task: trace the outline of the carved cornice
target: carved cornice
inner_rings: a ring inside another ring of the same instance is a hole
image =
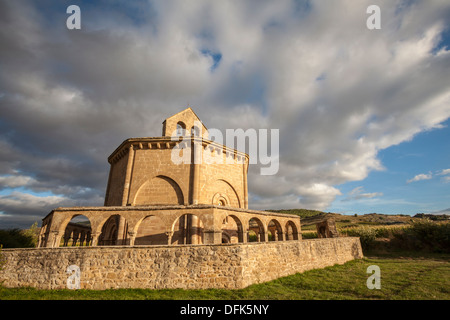
[[[111,164],[115,163],[127,155],[131,146],[135,150],[149,150],[172,149],[181,143],[194,143],[201,144],[204,150],[208,150],[211,152],[224,153],[227,157],[231,157],[238,161],[245,161],[248,163],[249,158],[248,154],[215,142],[210,140],[199,137],[186,136],[177,138],[175,137],[160,137],[138,138],[131,138],[124,141],[108,158],[108,162]]]

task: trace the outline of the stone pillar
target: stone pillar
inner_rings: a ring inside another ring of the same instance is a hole
[[[244,195],[244,208],[247,209],[248,209],[248,185],[247,181],[248,167],[248,163],[246,158],[244,157],[243,173],[243,177]]]
[[[125,245],[126,243],[125,223],[126,222],[124,217],[120,216],[119,219],[118,227],[117,232],[117,245]]]
[[[107,186],[105,197],[104,203],[104,207],[105,205],[106,207],[109,202],[109,196],[111,180],[112,172],[112,167],[111,165],[109,172]]]
[[[98,240],[101,233],[99,232],[93,232],[91,233],[92,241],[92,246],[97,246],[98,244]]]
[[[248,231],[242,231],[242,243],[247,243],[248,241]]]
[[[181,237],[182,237],[181,241],[182,243],[180,244],[188,244],[188,240],[189,226],[188,219],[189,215],[184,215],[179,218],[184,220],[182,220],[182,230]]]
[[[127,165],[125,181],[122,202],[122,206],[126,206],[128,204],[129,192],[131,178],[132,168],[133,170],[134,153],[134,149],[132,144],[129,148],[128,160]]]
[[[203,151],[201,142],[196,142],[194,137],[192,141],[193,157],[193,174],[192,197],[192,204],[197,205],[199,202],[200,176],[200,171],[202,159],[202,153]]]
[[[130,244],[128,245],[133,246],[134,246],[135,241],[137,233],[133,231],[128,231],[128,233],[130,240]]]
[[[286,241],[290,240],[289,234],[287,230],[284,234],[284,241]]]
[[[264,230],[261,236],[263,242],[268,242],[268,232],[264,232]]]
[[[165,232],[165,233],[168,238],[168,245],[171,245],[173,234],[175,232],[171,231],[169,231]]]
[[[50,231],[49,238],[47,242],[47,247],[59,247],[59,243],[57,241],[61,240],[60,239],[59,235],[59,231],[57,230]]]
[[[199,233],[198,235],[199,227],[199,220],[197,216],[196,215],[192,215],[190,221],[190,244],[199,244]]]

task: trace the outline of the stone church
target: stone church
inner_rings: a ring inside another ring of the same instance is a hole
[[[227,147],[210,140],[208,130],[190,107],[164,120],[161,137],[131,138],[121,143],[108,158],[110,168],[104,205],[100,207],[82,207],[56,208],[43,219],[38,247],[81,246],[128,246],[151,245],[209,244],[259,242],[295,240],[301,239],[300,218],[294,215],[248,210],[248,199],[247,176],[249,160],[248,154]],[[78,216],[83,216],[90,222],[79,225],[71,220]]]
[[[363,256],[359,237],[328,237],[330,224],[320,224],[320,234],[326,238],[304,240],[301,236],[300,218],[295,215],[248,210],[247,174],[249,161],[248,155],[210,140],[207,129],[193,111],[189,108],[163,121],[162,137],[134,138],[125,140],[108,158],[110,169],[104,205],[93,207],[57,207],[43,219],[37,248],[1,250],[6,262],[0,270],[0,283],[7,287],[32,287],[43,289],[79,288],[84,289],[138,288],[157,289],[177,288],[190,289],[221,288],[237,289],[307,270],[340,264]]]

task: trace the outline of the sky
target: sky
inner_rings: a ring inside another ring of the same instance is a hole
[[[27,228],[58,206],[103,206],[109,168],[107,158],[123,140],[133,137],[155,137],[161,135],[161,124],[164,119],[190,106],[209,129],[279,129],[279,171],[273,175],[260,175],[261,164],[250,165],[248,177],[250,210],[304,208],[347,214],[364,213],[408,214],[450,212],[450,2],[446,0],[325,1],[293,0],[244,0],[240,1],[182,0],[94,1],[0,0],[0,228]],[[68,30],[66,24],[70,4],[81,8],[81,29]],[[380,6],[380,29],[368,30],[366,22],[370,16],[366,11],[371,4]]]

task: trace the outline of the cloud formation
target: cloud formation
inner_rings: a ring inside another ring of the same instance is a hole
[[[364,188],[360,186],[355,188],[349,192],[347,197],[342,200],[343,201],[352,201],[364,199],[370,199],[383,196],[383,192],[364,193]]]
[[[450,169],[446,169],[442,170],[439,174],[438,172],[438,175],[441,175],[445,177],[442,177],[442,181],[445,183],[450,183]]]
[[[162,120],[191,104],[208,128],[255,128],[280,129],[280,171],[274,176],[260,176],[258,165],[252,166],[249,171],[250,207],[256,209],[301,207],[325,210],[341,192],[337,186],[345,182],[365,179],[372,170],[383,170],[383,164],[377,157],[378,151],[411,139],[420,132],[436,128],[450,116],[450,84],[448,80],[450,52],[440,44],[450,18],[450,4],[445,0],[419,1],[376,1],[382,10],[382,29],[370,31],[366,27],[366,9],[373,1],[210,1],[115,1],[82,2],[82,30],[69,31],[65,26],[67,2],[5,0],[0,3],[0,159],[0,184],[13,190],[1,198],[3,215],[16,216],[27,210],[43,218],[51,205],[102,204],[109,168],[106,158],[124,140],[130,137],[160,136]],[[52,193],[42,199],[26,198],[27,191]]]
[[[445,176],[440,179],[445,183],[450,182],[450,169],[444,169],[437,172],[434,174],[430,172],[427,174],[419,174],[408,180],[407,181],[408,184],[414,182],[424,180],[429,180],[433,178],[435,176]]]
[[[430,173],[428,174],[419,174],[415,176],[411,179],[407,180],[407,183],[410,183],[423,180],[428,180],[432,179],[432,174]]]

